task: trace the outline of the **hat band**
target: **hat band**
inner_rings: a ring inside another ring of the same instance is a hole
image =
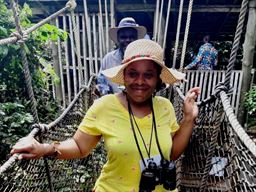
[[[120,27],[137,27],[138,25],[134,23],[122,23],[122,24],[118,26]]]
[[[137,58],[151,58],[151,56],[149,55],[135,55],[131,57],[123,60],[122,63],[123,64],[129,62],[134,59]]]

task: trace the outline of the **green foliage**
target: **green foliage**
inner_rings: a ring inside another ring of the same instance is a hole
[[[29,130],[27,129],[32,122],[33,122],[33,118],[31,114],[27,112],[26,111],[25,107],[21,104],[13,102],[14,103],[7,102],[5,103],[0,103],[0,139],[1,143],[0,150],[0,154],[4,154],[10,153],[9,152],[9,146],[11,145],[24,135],[28,134]]]
[[[254,85],[250,91],[245,94],[246,97],[245,102],[245,108],[247,109],[248,113],[248,125],[249,127],[254,126],[256,126],[256,118],[255,120],[256,112],[256,85]]]
[[[226,70],[227,67],[229,62],[231,50],[232,50],[232,45],[233,45],[231,41],[219,41],[215,42],[215,47],[218,51],[218,68],[221,69]],[[238,49],[236,58],[234,66],[235,71],[236,70],[241,70],[242,64],[243,53],[242,50],[243,50],[241,44]]]
[[[29,128],[33,122],[33,119],[31,115],[31,108],[30,101],[27,94],[24,77],[22,60],[20,54],[20,46],[17,44],[0,45],[0,150],[1,156],[0,161],[2,161],[10,150],[10,146],[20,138],[25,135],[30,131]],[[48,48],[51,43],[56,43],[59,36],[61,41],[67,39],[67,33],[52,25],[46,24],[29,35],[25,45],[25,50],[32,79],[33,88],[37,104],[37,108],[40,122],[47,123],[55,119],[60,108],[57,103],[48,92],[50,85],[49,83],[52,78],[55,83],[59,83],[59,78],[56,74],[52,66],[51,53]],[[10,36],[12,32],[16,31],[14,21],[11,10],[7,8],[5,0],[0,0],[0,39],[6,38]],[[26,3],[21,7],[19,7],[19,15],[20,23],[23,29],[29,28],[34,24],[30,22],[29,18],[32,14],[32,11]]]

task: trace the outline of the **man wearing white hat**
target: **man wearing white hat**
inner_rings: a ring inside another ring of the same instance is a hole
[[[112,41],[118,45],[118,49],[117,49],[106,54],[103,59],[101,65],[99,75],[97,81],[97,88],[100,93],[100,94],[105,95],[104,94],[121,92],[122,91],[118,88],[118,84],[113,83],[107,80],[103,74],[102,75],[101,71],[104,70],[117,66],[121,65],[121,64],[126,47],[132,42],[138,39],[141,39],[145,37],[147,31],[145,27],[143,26],[139,26],[134,19],[130,17],[127,17],[122,19],[119,23],[118,27],[114,27],[109,29],[109,35]]]

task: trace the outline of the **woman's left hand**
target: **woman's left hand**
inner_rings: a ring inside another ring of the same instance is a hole
[[[184,113],[184,119],[188,120],[186,121],[194,120],[198,115],[198,108],[196,103],[196,99],[200,93],[200,88],[198,87],[193,87],[195,88],[191,88],[186,94],[184,101],[184,109],[183,107]]]

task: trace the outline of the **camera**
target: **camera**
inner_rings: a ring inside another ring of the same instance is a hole
[[[156,185],[160,185],[162,184],[165,189],[168,190],[174,190],[176,187],[176,169],[175,164],[173,161],[169,161],[165,159],[161,159],[159,167],[153,160],[150,160],[147,167],[142,171],[139,188],[139,192],[150,192],[154,190],[156,186]]]

